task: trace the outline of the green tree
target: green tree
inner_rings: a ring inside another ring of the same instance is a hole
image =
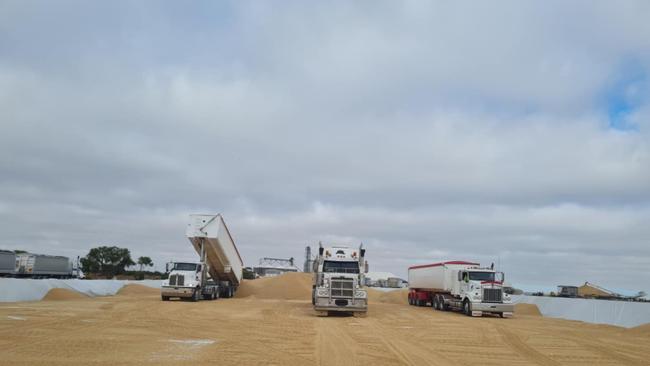
[[[144,256],[142,256],[138,258],[137,263],[140,267],[140,272],[142,272],[144,266],[152,267],[154,265],[153,262],[150,257]]]
[[[100,246],[102,247],[92,248],[87,255],[81,259],[82,269],[85,273],[98,273],[111,278],[116,275],[124,273],[127,266],[130,266],[135,264],[132,259],[129,250],[125,248],[121,248],[114,246]]]

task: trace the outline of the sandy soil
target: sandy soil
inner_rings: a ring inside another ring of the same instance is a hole
[[[367,318],[343,317],[316,318],[309,301],[309,276],[294,275],[267,280],[246,282],[236,298],[194,303],[177,301],[162,302],[157,291],[131,285],[118,296],[98,298],[82,298],[57,301],[0,304],[0,364],[23,365],[141,365],[145,364],[172,365],[501,365],[648,365],[650,358],[650,327],[640,327],[628,330],[610,326],[595,325],[519,314],[513,319],[467,317],[457,313],[440,312],[406,305],[396,293],[374,293]]]

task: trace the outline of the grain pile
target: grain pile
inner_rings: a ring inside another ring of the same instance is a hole
[[[627,332],[636,336],[645,337],[646,337],[650,338],[650,324],[645,324],[643,325],[628,329]]]
[[[151,295],[155,295],[160,296],[160,288],[154,288],[138,284],[130,284],[122,287],[117,293],[117,295],[128,296]]]
[[[67,290],[53,291],[49,297],[77,298],[66,301],[15,303],[0,303],[0,364],[15,365],[194,365],[276,365],[291,366],[314,365],[372,365],[376,366],[423,365],[647,365],[650,358],[650,325],[629,329],[533,316],[523,316],[506,319],[491,317],[479,319],[452,312],[443,312],[405,305],[405,290],[386,292],[369,289],[371,300],[368,316],[364,318],[337,316],[325,318],[316,315],[309,300],[312,282],[309,274],[290,274],[279,277],[243,282],[237,298],[195,302],[179,301],[162,301],[154,289],[137,286],[126,286],[119,296],[88,298]],[[290,300],[257,300],[265,298]]]
[[[252,280],[244,280],[240,286],[235,296],[237,298],[253,297],[261,299],[294,300],[304,300],[308,301],[311,299],[312,283],[312,275],[309,273],[287,273],[279,276],[263,278]]]
[[[368,297],[369,303],[379,303],[398,304],[402,304],[407,305],[408,301],[407,297],[408,293],[408,289],[398,289],[387,291],[382,291],[370,288],[367,288],[368,292]]]
[[[50,290],[49,290],[47,294],[41,299],[44,301],[53,301],[72,300],[85,299],[89,297],[79,292],[67,289],[61,288],[55,288]]]
[[[520,303],[522,304],[517,304],[516,303],[514,313],[517,315],[519,315],[542,316],[541,312],[540,312],[538,307],[534,304],[526,304]]]

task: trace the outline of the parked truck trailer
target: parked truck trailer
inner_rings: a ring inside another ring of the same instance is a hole
[[[241,281],[243,273],[243,262],[222,216],[218,215],[190,215],[190,221],[187,227],[186,235],[200,258],[199,263],[190,263],[182,262],[172,263],[167,280],[163,281],[161,288],[161,297],[164,302],[172,298],[185,298],[195,301],[201,299],[215,299],[219,297],[233,297]]]
[[[481,268],[479,263],[463,261],[449,261],[445,262],[423,265],[409,267],[409,286],[408,301],[411,306],[431,306],[436,310],[444,311],[453,310],[459,310],[470,316],[480,316],[484,313],[491,313],[506,317],[512,316],[514,308],[509,295],[503,292],[504,273],[496,271],[492,268]]]
[[[56,256],[28,253],[16,254],[16,276],[19,277],[44,278],[73,278],[73,271],[72,264],[69,258],[64,256]]]
[[[16,254],[12,251],[0,250],[0,276],[12,276],[15,274],[16,266]]]

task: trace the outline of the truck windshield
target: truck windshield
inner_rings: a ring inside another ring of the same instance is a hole
[[[197,265],[193,263],[175,263],[174,266],[173,270],[184,271],[195,271],[197,267]]]
[[[323,267],[323,272],[328,273],[359,273],[359,263],[355,261],[353,262],[325,261]]]
[[[469,272],[470,278],[470,280],[475,281],[495,281],[495,273],[493,272]]]

